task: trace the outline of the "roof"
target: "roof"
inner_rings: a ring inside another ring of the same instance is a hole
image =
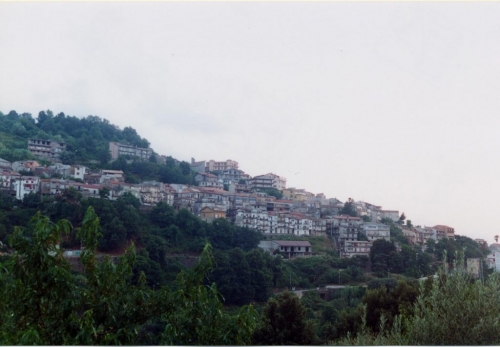
[[[110,173],[123,174],[123,171],[119,170],[102,170],[103,175],[105,173]]]
[[[279,245],[282,246],[306,246],[311,247],[311,244],[307,241],[287,241],[275,240],[274,242]]]

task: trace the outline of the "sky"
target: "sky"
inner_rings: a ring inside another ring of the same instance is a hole
[[[287,186],[324,194],[329,198],[360,200],[404,213],[415,225],[428,226],[443,224],[455,228],[455,233],[492,242],[499,230],[500,124],[500,3],[488,2],[74,2],[0,2],[0,112],[30,112],[35,118],[42,109],[79,117],[93,115],[105,118],[122,128],[130,126],[149,141],[155,152],[182,160],[237,160],[241,169],[252,176],[271,172],[287,178]]]

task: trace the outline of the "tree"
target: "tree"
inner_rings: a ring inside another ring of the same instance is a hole
[[[147,332],[150,326],[160,327],[156,343],[206,345],[238,345],[249,344],[256,324],[256,314],[251,306],[242,307],[236,315],[227,314],[222,308],[219,294],[215,285],[203,286],[203,281],[212,267],[212,256],[210,245],[205,247],[196,265],[189,271],[181,271],[174,284],[175,291],[163,286],[154,292],[146,286],[146,278],[143,272],[139,272],[134,280],[134,265],[137,259],[134,247],[129,247],[123,256],[115,260],[109,257],[97,260],[96,252],[101,232],[100,222],[92,207],[89,207],[77,234],[84,246],[80,259],[84,270],[83,274],[73,275],[59,245],[62,239],[62,234],[70,232],[71,224],[64,219],[54,224],[39,213],[32,219],[29,229],[17,228],[9,241],[15,252],[6,263],[0,263],[0,343],[4,345],[24,344],[51,345],[133,345],[141,343],[140,332]],[[142,261],[138,266],[147,269],[148,265],[143,250]]]
[[[350,197],[349,200],[345,203],[343,207],[340,211],[339,213],[342,215],[347,215],[355,217],[357,216],[357,211],[354,202]]]
[[[496,235],[494,237],[496,243],[498,243],[499,237],[500,236]]]
[[[260,345],[307,345],[314,344],[315,336],[313,325],[306,321],[305,309],[296,295],[287,291],[281,294],[276,298],[271,298],[264,307],[261,326],[257,328],[253,336],[253,344]]]
[[[403,224],[405,219],[406,219],[405,213],[403,212],[400,217],[398,221],[399,222],[397,223],[402,225]]]

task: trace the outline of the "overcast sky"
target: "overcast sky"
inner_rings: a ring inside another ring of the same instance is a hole
[[[287,185],[347,201],[349,197],[403,212],[417,226],[444,224],[455,228],[455,233],[494,242],[493,236],[500,233],[499,209],[500,145],[500,3],[432,3],[252,2],[46,3],[0,3],[0,111],[31,112],[35,118],[41,109],[77,116],[97,115],[123,128],[132,125],[158,154],[170,155],[180,160],[237,160],[242,170],[253,176],[272,172],[287,178]]]

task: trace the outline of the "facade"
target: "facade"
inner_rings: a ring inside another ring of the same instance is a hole
[[[342,257],[349,258],[356,256],[369,256],[370,251],[372,244],[371,242],[367,241],[346,241],[343,248]]]
[[[387,225],[381,223],[377,223],[370,222],[366,223],[363,223],[363,226],[362,226],[364,234],[365,234],[369,241],[374,241],[379,239],[383,239],[387,241],[390,241],[390,227]]]
[[[38,192],[40,182],[39,177],[33,176],[22,176],[15,179],[13,186],[15,191],[16,197],[18,200],[22,200],[25,195]]]
[[[289,199],[295,201],[306,201],[310,200],[315,197],[313,193],[308,192],[303,189],[298,189],[291,187],[290,188],[286,188],[282,190],[283,196],[285,199]]]
[[[308,241],[285,241],[277,240],[273,241],[275,249],[280,251],[279,252],[284,255],[284,257],[289,259],[291,258],[305,256],[312,254],[312,247]]]
[[[5,170],[11,170],[12,168],[12,163],[8,161],[1,158],[0,159],[0,171]]]
[[[199,173],[207,171],[206,170],[206,163],[207,162],[203,161],[196,162],[194,158],[191,158],[191,162],[190,166],[191,170],[192,170]]]
[[[225,218],[226,216],[226,212],[224,211],[212,209],[208,207],[205,207],[200,210],[200,218],[205,221],[207,222],[211,222],[216,219],[219,218]]]
[[[89,170],[87,167],[79,165],[72,165],[70,169],[70,177],[71,177],[79,179],[84,180],[85,174],[87,174]]]
[[[442,238],[446,237],[449,238],[453,238],[454,236],[454,228],[444,225],[437,225],[433,227],[437,232],[441,239]]]
[[[256,176],[249,180],[248,184],[251,188],[255,190],[262,189],[269,189],[274,188],[280,190],[284,190],[286,187],[286,178],[277,175],[272,173],[268,173],[268,174]]]
[[[358,241],[358,232],[361,231],[362,219],[358,217],[355,217],[344,215],[332,217],[332,228],[333,234],[342,244],[347,241]]]
[[[123,144],[115,142],[109,142],[109,149],[111,156],[112,160],[118,159],[118,157],[126,155],[133,157],[137,157],[143,160],[149,160],[154,151],[150,148],[142,148],[130,145]]]
[[[380,219],[386,218],[390,218],[392,221],[397,222],[399,219],[400,218],[399,211],[395,210],[380,210],[379,213]]]
[[[238,162],[229,159],[225,161],[219,161],[209,160],[206,164],[205,172],[206,171],[210,172],[215,171],[222,171],[234,169],[238,169]]]
[[[60,154],[66,150],[66,145],[64,142],[60,142],[52,140],[32,139],[28,139],[28,150],[34,155],[38,157],[45,158],[50,160],[54,160],[59,158]]]

